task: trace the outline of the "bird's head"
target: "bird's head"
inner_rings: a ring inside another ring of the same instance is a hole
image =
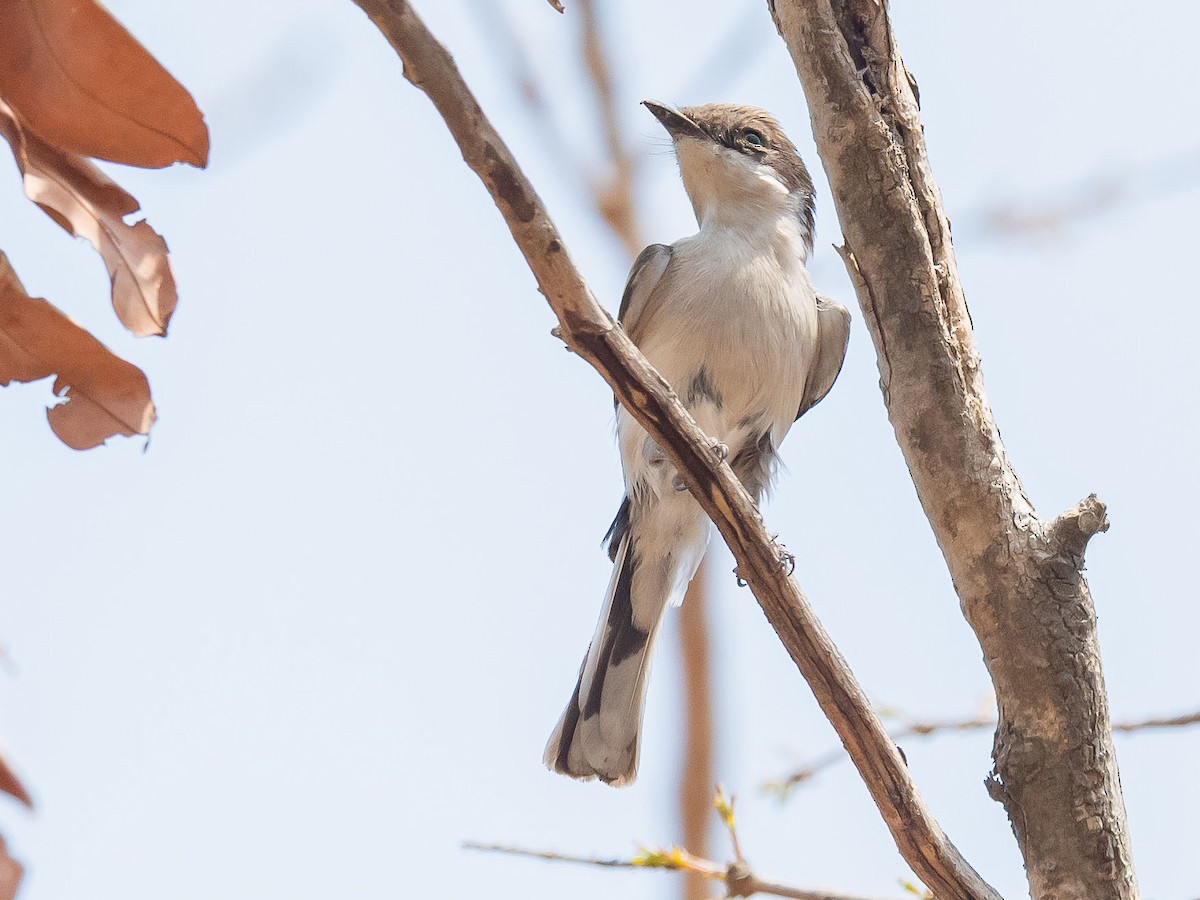
[[[814,220],[814,186],[800,155],[775,118],[764,110],[747,106],[718,103],[674,109],[650,99],[642,102],[667,130],[673,141],[683,181],[699,223],[727,221],[733,224],[748,216],[769,217],[790,212],[795,215],[808,242],[812,239]]]

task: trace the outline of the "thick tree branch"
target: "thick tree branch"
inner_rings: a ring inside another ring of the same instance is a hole
[[[985,394],[969,316],[955,265],[948,223],[928,164],[912,81],[898,55],[885,4],[875,0],[773,0],[772,7],[807,96],[815,138],[831,187],[845,241],[843,252],[877,350],[884,400],[919,496],[947,562],[965,615],[980,640],[998,699],[999,719],[989,793],[1004,803],[1024,857],[1033,898],[1134,898],[1136,889],[1096,636],[1094,608],[1082,570],[1086,539],[1105,527],[1104,506],[1092,496],[1048,525],[1037,518],[1006,455]]]
[[[560,323],[560,333],[569,347],[598,369],[620,401],[667,453],[691,492],[717,526],[738,561],[739,575],[750,584],[764,611],[850,753],[908,864],[927,886],[942,898],[997,897],[956,850],[926,809],[901,758],[844,662],[781,561],[780,549],[767,532],[753,500],[712,449],[712,442],[696,425],[673,392],[591,294],[575,267],[538,197],[461,78],[449,54],[427,30],[409,4],[400,0],[356,0],[404,61],[405,76],[428,95],[448,125],[467,162],[488,188]]]

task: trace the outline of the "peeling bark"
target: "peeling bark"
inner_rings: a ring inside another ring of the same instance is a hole
[[[776,0],[770,5],[807,95],[815,138],[831,187],[845,242],[842,251],[877,351],[883,398],[918,494],[946,560],[965,616],[978,637],[995,689],[1000,713],[988,793],[1004,804],[1025,861],[1032,897],[1057,900],[1134,898],[1137,894],[1096,633],[1095,612],[1082,568],[1087,539],[1107,528],[1104,505],[1092,496],[1049,523],[1038,518],[1006,454],[985,393],[968,310],[956,269],[948,223],[927,159],[913,80],[899,57],[885,6],[877,0]]]

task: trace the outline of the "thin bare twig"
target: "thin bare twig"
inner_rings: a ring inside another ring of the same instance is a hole
[[[837,891],[816,890],[799,888],[758,876],[743,860],[726,866],[692,854],[680,847],[665,849],[642,848],[637,856],[627,859],[591,857],[503,845],[468,842],[463,845],[464,849],[500,853],[555,862],[563,862],[608,868],[669,870],[693,874],[707,881],[719,881],[724,884],[727,897],[734,898],[762,894],[798,900],[871,900],[868,898]]]
[[[893,739],[897,742],[909,737],[924,737],[957,731],[995,730],[997,721],[994,715],[981,714],[975,717],[957,720],[911,721],[892,733]],[[813,778],[824,770],[848,758],[843,750],[835,750],[823,755],[781,779],[770,781],[763,785],[764,790],[785,795],[793,788]],[[1157,717],[1112,723],[1112,732],[1132,733],[1144,730],[1183,727],[1200,724],[1200,710],[1194,712],[1167,717]]]
[[[736,797],[727,796],[722,786],[718,785],[712,803],[712,804],[728,831],[735,858],[735,862],[744,864],[745,858],[741,844],[737,834],[734,810]]]
[[[633,859],[601,858],[559,853],[554,851],[541,851],[500,844],[472,842],[463,842],[463,848],[476,851],[500,853],[557,862],[564,862],[610,868],[638,868],[643,867]]]
[[[617,117],[614,84],[601,36],[595,0],[577,0],[581,17],[581,51],[597,103],[607,157],[611,170],[609,176],[594,183],[593,193],[598,209],[612,230],[621,240],[631,260],[646,246],[639,225],[633,186],[637,159],[626,149]]]
[[[790,573],[753,500],[725,462],[712,452],[711,441],[696,424],[671,389],[595,299],[567,254],[563,240],[528,180],[466,86],[449,53],[426,28],[409,3],[398,0],[356,0],[404,61],[405,76],[428,95],[450,129],[467,163],[486,185],[560,323],[558,333],[569,348],[596,368],[632,416],[662,448],[695,499],[715,523],[737,560],[740,577],[750,585],[767,617],[852,756],[903,856],[916,875],[942,898],[999,898],[950,842],[921,799],[903,761],[847,665],[821,625]]]
[[[1131,163],[1116,169],[1089,172],[1073,181],[1040,190],[1038,200],[1018,199],[965,211],[961,216],[955,215],[955,231],[971,244],[992,238],[1026,238],[1041,241],[1061,233],[1071,226],[1167,196],[1177,196],[1182,192],[1200,187],[1200,150],[1194,147],[1185,151],[1140,163]]]

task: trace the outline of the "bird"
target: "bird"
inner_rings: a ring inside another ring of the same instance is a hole
[[[643,102],[672,139],[681,177],[698,222],[698,233],[669,245],[651,243],[633,263],[617,317],[631,339],[670,385],[750,494],[761,502],[777,468],[777,449],[795,421],[827,395],[841,370],[849,339],[850,313],[845,307],[816,293],[805,265],[813,249],[815,218],[814,183],[797,150],[773,115],[755,107],[717,103],[675,109],[650,99]],[[571,697],[545,748],[544,762],[553,772],[621,787],[636,780],[646,691],[656,638],[666,610],[680,602],[707,549],[711,523],[661,449],[626,410],[618,405],[616,430],[626,494],[604,541],[614,566],[601,614]]]

